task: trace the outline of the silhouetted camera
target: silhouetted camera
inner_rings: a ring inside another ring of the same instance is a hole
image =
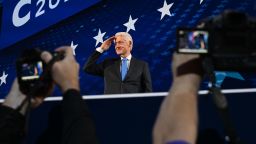
[[[51,68],[54,63],[55,62],[64,58],[64,53],[56,52],[52,53],[53,59],[47,64],[41,59],[41,55],[42,51],[38,49],[28,49],[27,51],[26,49],[18,60],[17,58],[16,65],[18,82],[20,87],[21,92],[27,95],[34,96],[39,96],[43,95],[49,91],[49,89],[52,85]]]
[[[181,28],[177,30],[177,51],[180,53],[193,53],[200,54],[204,58],[206,57],[211,59],[213,63],[215,70],[223,70],[230,71],[234,70],[239,71],[247,71],[256,70],[256,19],[248,16],[244,13],[228,10],[217,16],[208,18],[202,22],[199,26],[202,26],[199,28]]]

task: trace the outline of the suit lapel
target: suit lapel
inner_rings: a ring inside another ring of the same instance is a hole
[[[117,61],[116,59],[114,66],[115,72],[120,80],[121,80],[121,73],[120,68],[121,62],[120,57]]]

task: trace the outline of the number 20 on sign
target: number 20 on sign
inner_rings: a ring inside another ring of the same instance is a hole
[[[61,0],[37,0],[36,6],[37,10],[36,10],[35,14],[31,14],[31,11],[28,11],[24,16],[20,17],[20,13],[21,9],[28,5],[30,5],[32,4],[32,0],[20,0],[16,5],[13,11],[12,18],[12,22],[15,27],[20,27],[26,24],[30,20],[32,15],[34,15],[35,18],[37,18],[41,16],[46,13],[46,7],[48,4],[49,9],[52,10],[58,7],[60,3]],[[61,1],[67,2],[70,0],[63,0]]]

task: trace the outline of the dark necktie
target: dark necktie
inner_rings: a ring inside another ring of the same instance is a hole
[[[123,81],[126,75],[128,70],[127,61],[128,59],[127,58],[123,58],[122,60],[121,71],[122,81]]]

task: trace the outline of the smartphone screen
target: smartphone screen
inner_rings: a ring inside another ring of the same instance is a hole
[[[209,33],[209,32],[205,30],[191,29],[179,29],[177,32],[177,49],[179,53],[208,53]]]
[[[39,79],[39,78],[43,72],[43,65],[42,61],[36,61],[38,62],[30,63],[23,63],[21,66],[21,80],[25,80],[24,81],[28,80],[32,80]]]

